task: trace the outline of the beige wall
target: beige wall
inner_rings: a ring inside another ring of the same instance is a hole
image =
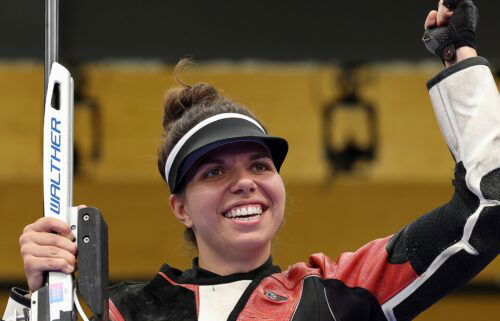
[[[273,65],[259,64],[225,65],[211,64],[188,70],[183,74],[187,82],[202,81],[212,83],[230,98],[248,106],[257,113],[274,134],[286,137],[291,145],[290,153],[282,173],[288,181],[313,183],[323,181],[327,174],[327,165],[323,159],[321,145],[321,107],[340,95],[334,77],[339,71],[334,65]],[[425,82],[437,70],[436,66],[400,65],[375,65],[363,71],[371,80],[361,92],[364,99],[376,105],[379,118],[380,151],[376,162],[365,168],[360,177],[367,181],[424,181],[443,182],[449,178],[452,163],[434,118],[425,87]],[[86,161],[88,178],[100,181],[156,181],[155,154],[161,131],[161,104],[164,91],[173,84],[172,68],[159,65],[90,65],[85,69],[88,82],[85,92],[99,101],[104,125],[105,156],[97,166]],[[0,113],[3,156],[0,160],[0,179],[31,180],[40,175],[39,147],[41,139],[42,67],[37,65],[0,65]],[[89,114],[86,108],[76,108],[75,138],[83,151],[89,144]]]

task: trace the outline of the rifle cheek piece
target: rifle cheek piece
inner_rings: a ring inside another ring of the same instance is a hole
[[[109,282],[108,279],[108,227],[101,214],[98,209],[91,207],[86,207],[78,210],[78,248],[79,256],[84,259],[79,260],[78,281],[78,288],[79,292],[95,316],[99,320],[105,321],[109,320],[108,291]]]

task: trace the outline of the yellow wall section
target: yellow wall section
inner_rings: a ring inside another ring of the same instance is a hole
[[[213,84],[229,97],[248,106],[260,116],[272,133],[286,137],[290,143],[290,153],[283,169],[283,175],[288,181],[313,183],[323,181],[329,171],[321,147],[321,107],[339,94],[333,79],[338,70],[332,65],[237,65],[204,65],[187,70],[183,75],[187,82],[202,81]],[[161,132],[162,99],[165,89],[173,85],[172,68],[159,65],[89,65],[85,70],[87,81],[86,92],[100,103],[104,127],[103,145],[105,149],[102,161],[97,165],[84,161],[87,178],[105,181],[145,181],[156,181],[156,149]],[[409,65],[389,68],[384,64],[368,68],[372,81],[362,90],[362,96],[375,104],[379,117],[380,150],[378,159],[363,172],[362,179],[378,181],[429,181],[442,182],[450,177],[452,162],[435,120],[425,88],[425,82],[437,69]],[[0,93],[1,115],[4,156],[0,160],[0,179],[31,179],[40,175],[42,71],[40,66],[21,66],[0,65]],[[76,108],[75,140],[83,150],[89,146],[89,114],[86,108]]]

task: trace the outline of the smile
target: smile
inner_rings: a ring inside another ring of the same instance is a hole
[[[224,217],[236,220],[247,221],[255,220],[259,219],[260,216],[262,216],[263,210],[262,206],[257,204],[255,205],[248,205],[235,208],[223,213]]]

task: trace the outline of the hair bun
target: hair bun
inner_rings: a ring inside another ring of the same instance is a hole
[[[164,127],[182,117],[183,113],[188,109],[194,106],[201,107],[212,103],[220,97],[216,89],[210,85],[199,83],[193,86],[179,87],[168,90],[165,97],[164,110],[163,125]]]
[[[194,106],[201,107],[212,104],[216,100],[221,98],[221,97],[215,88],[210,85],[202,83],[198,83],[192,86],[185,83],[180,79],[181,70],[187,65],[191,64],[190,59],[181,59],[174,69],[174,75],[177,82],[183,87],[175,87],[168,90],[165,95],[164,106],[163,126],[165,129],[172,123],[181,118],[185,111]]]

